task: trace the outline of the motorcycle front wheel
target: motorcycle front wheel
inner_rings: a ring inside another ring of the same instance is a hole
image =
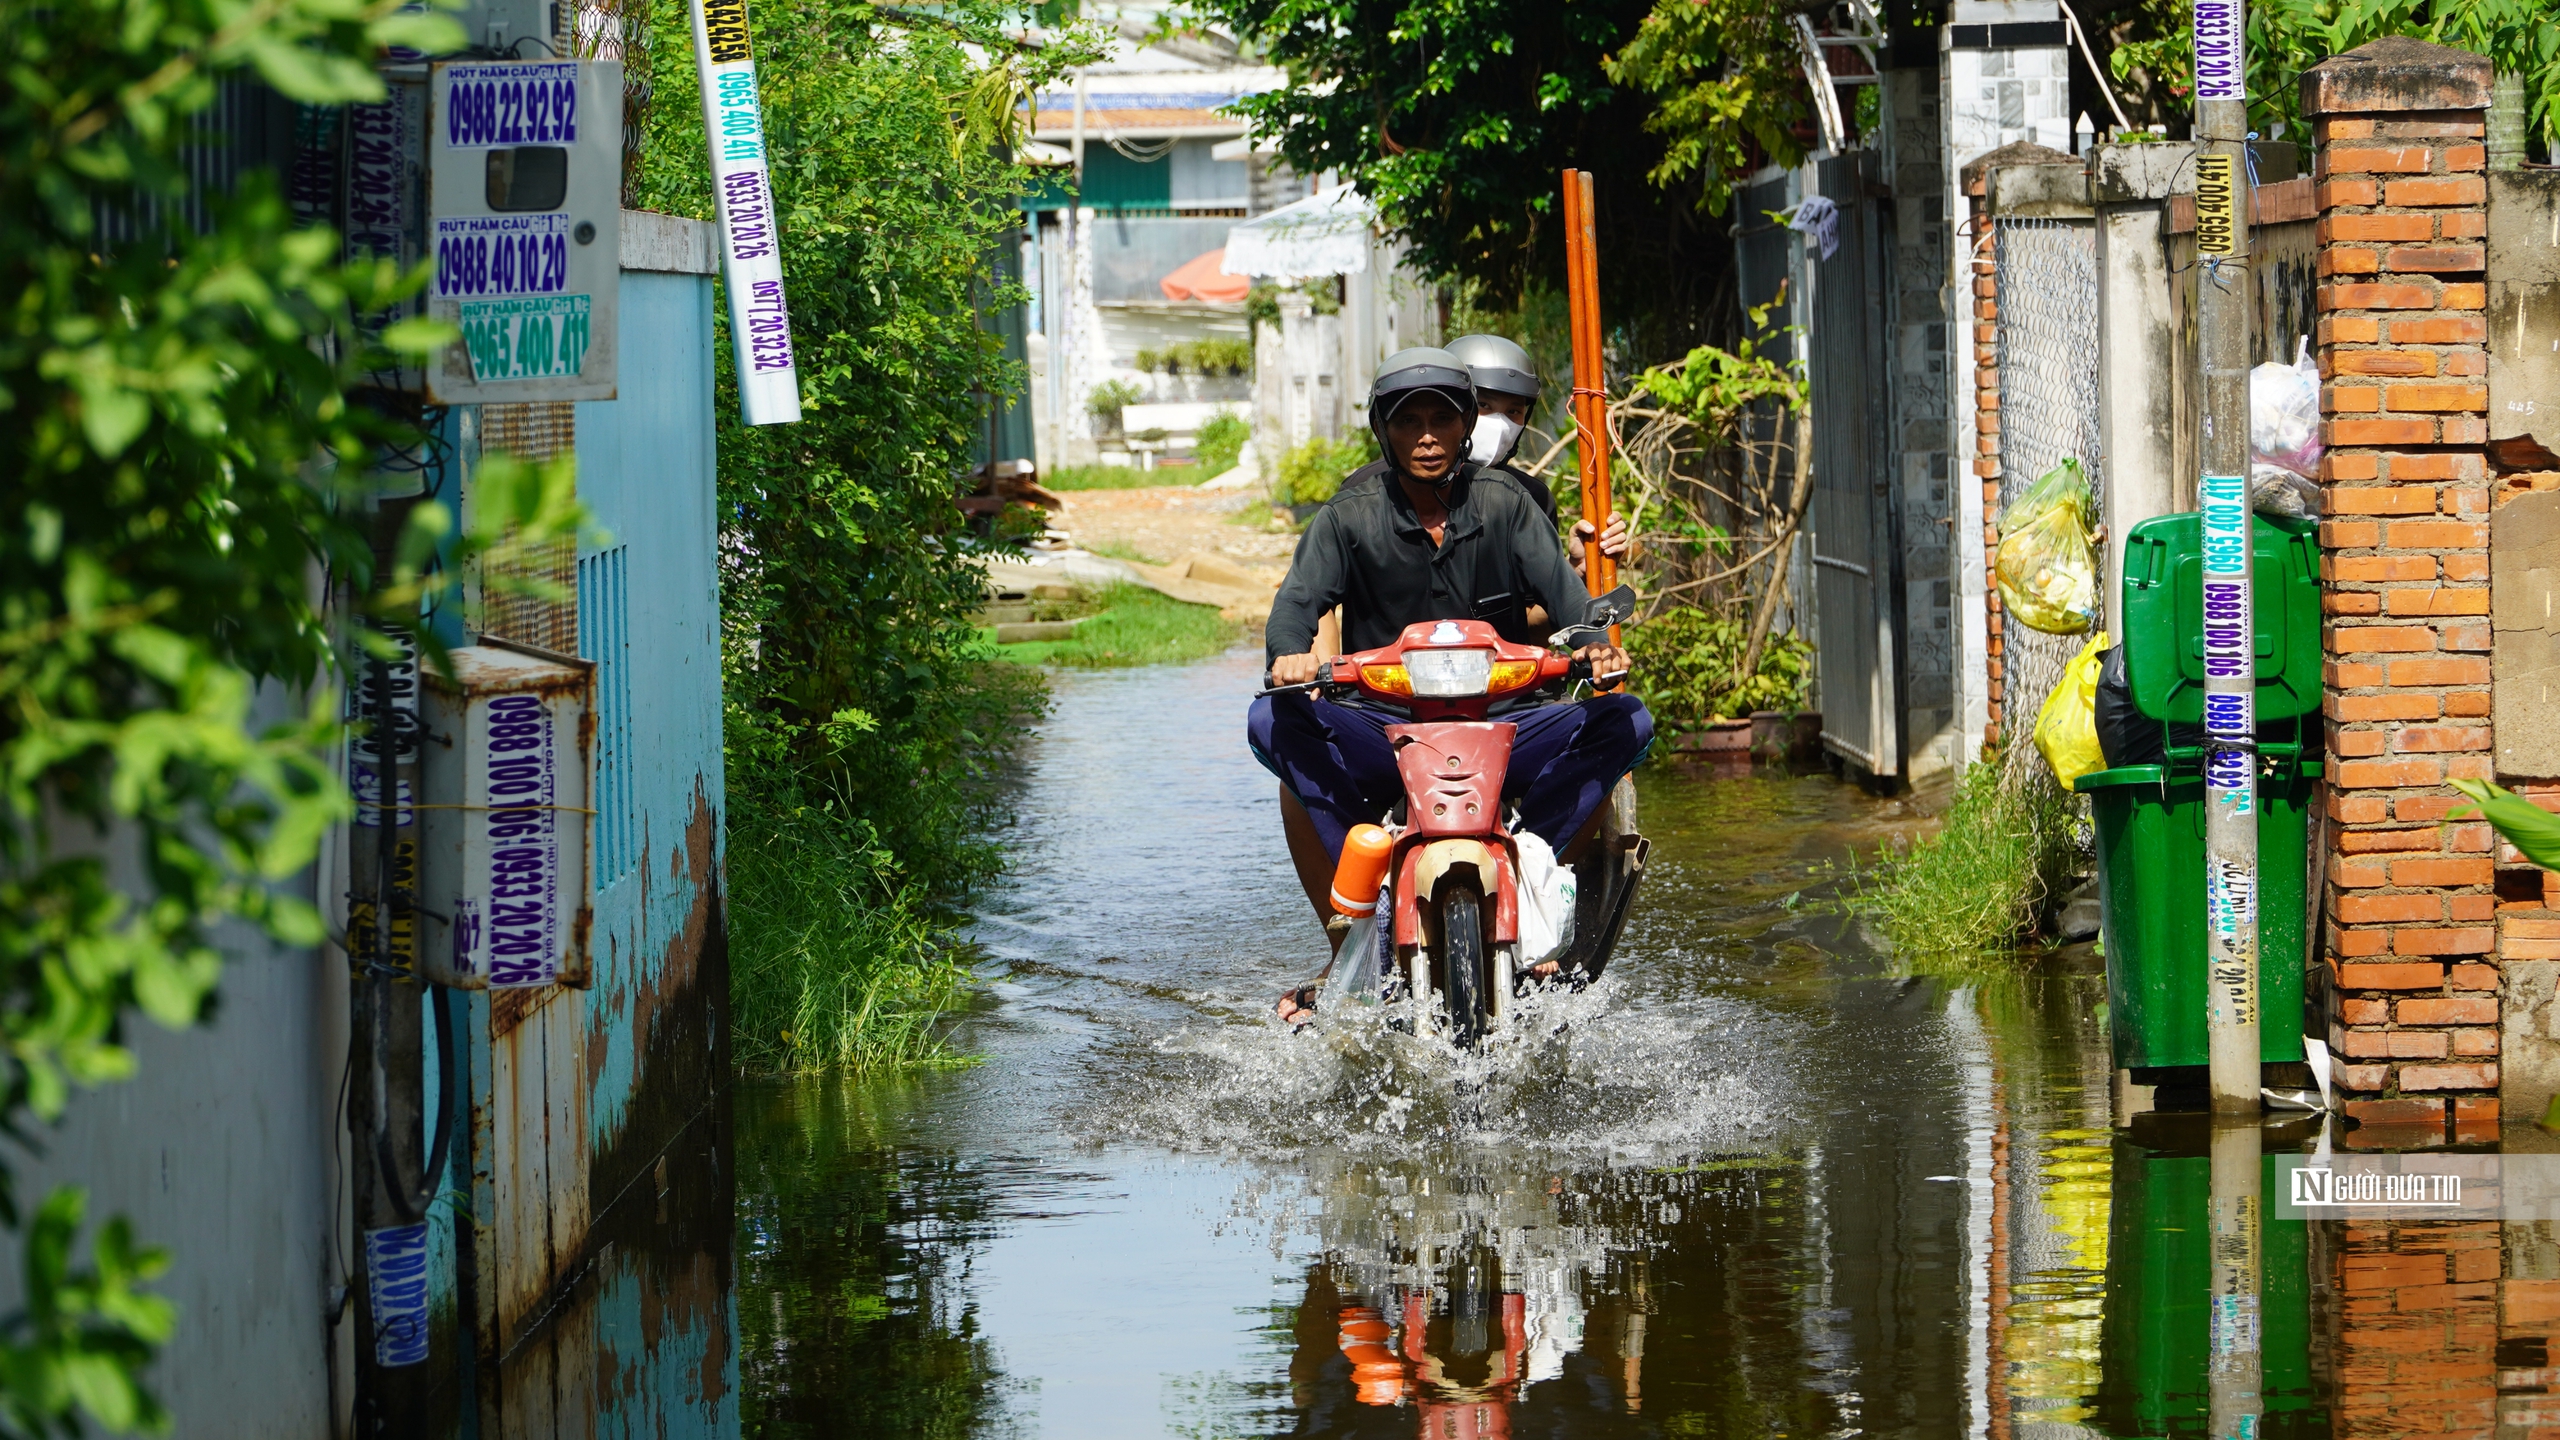
[[[1452,1041],[1461,1048],[1475,1049],[1491,1027],[1493,996],[1482,919],[1482,897],[1473,884],[1461,881],[1442,886],[1440,904],[1442,940],[1441,954]]]

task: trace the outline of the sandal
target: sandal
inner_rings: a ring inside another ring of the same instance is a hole
[[[1284,993],[1274,1005],[1275,1015],[1293,1030],[1300,1030],[1313,1022],[1316,1012],[1316,1002],[1323,984],[1319,981],[1294,988]]]

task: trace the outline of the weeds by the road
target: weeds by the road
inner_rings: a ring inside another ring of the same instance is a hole
[[[1039,484],[1050,490],[1060,492],[1194,486],[1211,477],[1211,472],[1199,465],[1161,466],[1152,470],[1144,470],[1132,465],[1097,465],[1063,466],[1039,477]]]
[[[1860,902],[1876,914],[1899,949],[1914,956],[1954,956],[2003,949],[2029,933],[2068,885],[2079,855],[2073,833],[2077,816],[2077,799],[2048,782],[2003,785],[2003,766],[1992,758],[1967,769],[1939,833],[1922,839],[1905,851],[1888,851],[1858,887]]]
[[[1090,553],[1112,558],[1154,565],[1165,563],[1164,557],[1147,554],[1128,542],[1119,540],[1106,540],[1092,543],[1085,547]]]
[[[1242,638],[1244,626],[1222,618],[1214,607],[1181,602],[1144,587],[1123,582],[1095,595],[1096,609],[1067,640],[992,646],[995,656],[1026,665],[1049,664],[1077,668],[1111,668],[1191,662],[1221,653]]]
[[[849,718],[824,728],[831,756],[795,764],[744,716],[730,716],[728,861],[733,1055],[740,1068],[758,1072],[949,1063],[935,1019],[966,1002],[971,976],[956,956],[954,926],[973,891],[1002,867],[1003,851],[989,831],[1002,812],[1002,782],[1012,744],[1046,703],[1038,673],[1017,667],[974,664],[964,652],[941,683],[916,692],[907,736]],[[883,787],[903,790],[907,804],[883,808],[875,798]]]
[[[753,1073],[838,1067],[869,1068],[949,1061],[934,1021],[964,1001],[971,976],[951,954],[951,919],[933,910],[866,824],[820,808],[749,805],[735,809],[728,829],[734,1053],[737,1064]]]

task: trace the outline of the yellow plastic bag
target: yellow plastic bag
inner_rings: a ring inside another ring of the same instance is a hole
[[[1996,554],[1998,585],[2005,608],[2027,626],[2047,633],[2080,634],[2093,624],[2096,605],[2096,559],[2092,543],[2092,496],[2084,473],[2077,459],[2065,459],[2012,502],[1999,518],[2001,537]]]
[[[2065,790],[2075,789],[2078,778],[2106,768],[2095,725],[2095,699],[2108,638],[2105,631],[2096,632],[2074,659],[2066,665],[2062,677],[2040,709],[2034,731],[2035,742]]]

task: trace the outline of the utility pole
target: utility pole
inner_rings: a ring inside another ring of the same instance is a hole
[[[2243,0],[2194,0],[2198,342],[2201,389],[2200,481],[2206,809],[2207,991],[2210,1101],[2216,1114],[2254,1116],[2260,1112],[2259,883],[2254,696],[2255,681],[2249,397],[2251,285],[2249,267]]]
[[[2209,1232],[2210,1260],[2208,1379],[2208,1433],[2215,1440],[2256,1440],[2263,1412],[2262,1267],[2261,1231],[2263,1159],[2260,1127],[2255,1116],[2215,1115],[2210,1150]]]

